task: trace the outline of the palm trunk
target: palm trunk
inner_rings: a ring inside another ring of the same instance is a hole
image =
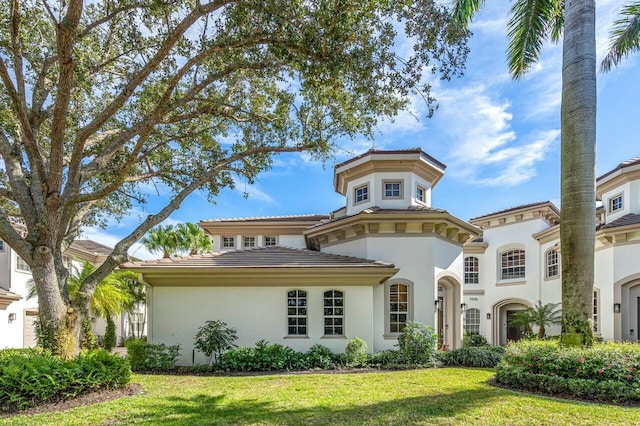
[[[561,190],[561,204],[562,296],[562,335],[574,333],[581,335],[583,343],[591,344],[593,339],[591,321],[593,299],[595,224],[595,152],[596,106],[595,0],[566,0],[565,5],[565,18],[563,52],[561,124],[562,151]]]

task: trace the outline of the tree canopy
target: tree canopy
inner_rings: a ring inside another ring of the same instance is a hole
[[[127,249],[151,228],[165,219],[194,191],[202,188],[213,200],[222,188],[233,185],[234,173],[250,181],[270,164],[275,153],[305,151],[326,159],[336,140],[363,135],[371,136],[380,117],[392,117],[408,103],[411,94],[419,94],[428,102],[430,114],[436,108],[427,83],[432,74],[444,80],[461,74],[466,57],[467,30],[451,21],[448,9],[433,0],[318,1],[250,0],[245,1],[105,0],[88,2],[73,0],[67,2],[0,0],[0,156],[3,165],[0,174],[0,236],[30,265],[38,290],[42,325],[60,328],[64,315],[82,315],[98,283],[126,258]],[[170,190],[170,202],[150,214],[115,246],[113,252],[84,282],[72,307],[66,288],[67,272],[62,261],[62,251],[87,225],[104,225],[107,218],[122,217],[149,197],[154,185],[164,185]],[[25,233],[16,229],[15,221],[27,228]]]

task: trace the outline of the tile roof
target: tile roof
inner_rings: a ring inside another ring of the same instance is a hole
[[[598,177],[597,177],[596,181],[598,181],[624,168],[640,164],[640,156],[638,156],[623,162],[619,164],[613,169],[609,171]]]
[[[358,160],[370,154],[420,154],[443,169],[447,168],[445,164],[437,160],[428,154],[420,147],[415,147],[417,148],[413,148],[390,150],[380,150],[373,148],[357,156],[351,158],[334,166],[334,170],[345,165]]]
[[[190,256],[177,257],[139,262],[127,263],[121,266],[125,269],[152,268],[255,268],[298,268],[311,267],[315,268],[356,267],[394,268],[393,264],[369,259],[325,253],[304,249],[298,249],[280,246],[267,247]]]
[[[3,289],[0,288],[0,299],[16,301],[21,299],[22,297],[19,295],[10,291]]]
[[[629,213],[613,221],[600,226],[596,229],[605,229],[618,227],[630,225],[640,224],[640,214]]]
[[[541,206],[546,204],[550,204],[555,207],[550,201],[544,201],[540,202],[537,202],[525,204],[497,211],[476,217],[469,219],[471,221],[486,217],[495,215],[502,214],[523,209],[529,208],[540,205]]]
[[[427,212],[438,213],[449,213],[445,210],[422,206],[413,206],[403,209],[384,209],[377,206],[372,206],[372,207],[365,209],[360,212],[353,215],[343,216],[310,226],[308,229],[312,229],[316,227],[325,225],[354,217],[359,215],[392,214],[419,214]]]
[[[272,216],[250,217],[228,218],[206,219],[199,222],[204,224],[208,223],[237,222],[276,222],[299,221],[310,221],[310,222],[323,220],[329,218],[329,215],[313,214],[307,214],[303,215],[290,215]]]
[[[91,240],[73,240],[72,246],[76,246],[83,250],[88,252],[95,253],[103,255],[107,255],[112,254],[113,248]]]

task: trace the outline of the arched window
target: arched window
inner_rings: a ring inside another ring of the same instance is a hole
[[[554,249],[551,249],[546,252],[546,265],[545,269],[547,278],[557,277],[559,274],[559,256],[558,251]]]
[[[290,290],[287,294],[287,313],[288,335],[293,336],[307,336],[307,292],[302,290]]]
[[[469,256],[464,258],[464,284],[479,284],[479,267],[478,258],[473,256]]]
[[[501,254],[501,280],[510,279],[525,278],[525,251],[523,250],[516,249],[506,251]]]
[[[479,334],[480,330],[480,313],[479,309],[470,308],[465,311],[464,322],[464,330],[466,334]]]
[[[324,291],[324,332],[325,336],[344,336],[344,294],[342,291],[334,290]]]
[[[407,284],[396,283],[389,286],[389,329],[390,333],[400,333],[405,327],[409,319],[408,317],[409,311],[409,288]]]

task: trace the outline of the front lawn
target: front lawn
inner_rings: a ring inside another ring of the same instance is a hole
[[[139,382],[147,393],[61,412],[27,416],[23,415],[0,419],[0,424],[31,425],[146,424],[209,425],[252,424],[271,425],[362,424],[507,424],[511,425],[606,424],[636,424],[640,422],[640,408],[565,401],[513,392],[493,387],[484,382],[495,374],[493,370],[453,368],[358,374],[309,374],[232,377],[212,377],[157,375],[134,375],[131,382]]]

